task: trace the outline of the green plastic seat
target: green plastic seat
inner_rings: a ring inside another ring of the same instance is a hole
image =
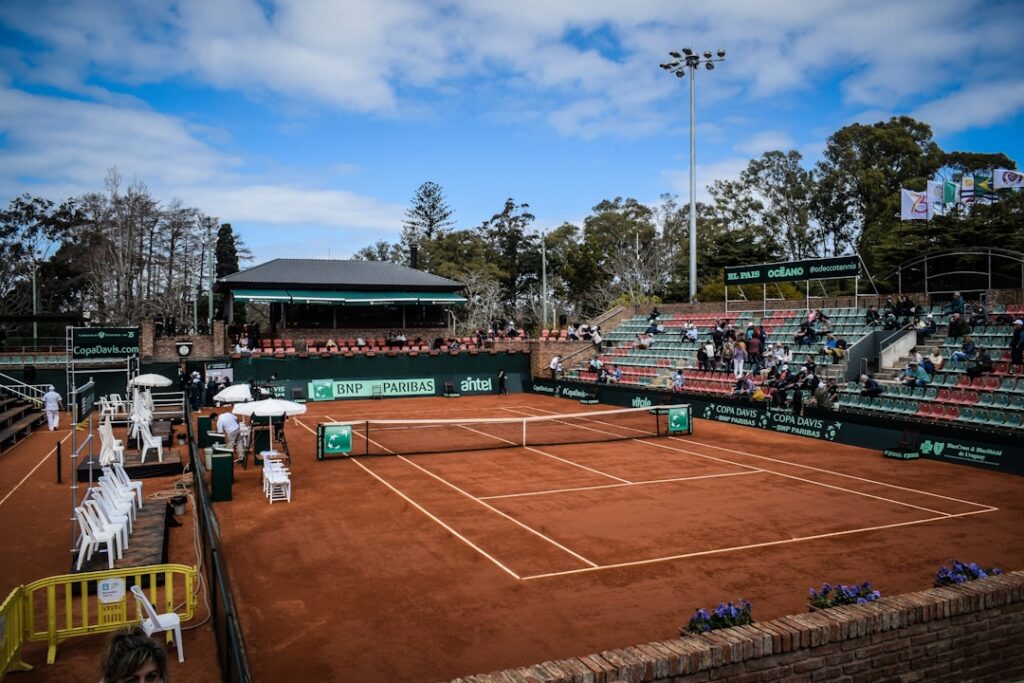
[[[990,415],[988,410],[982,409],[977,409],[974,413],[973,422],[988,423],[990,419]]]
[[[992,411],[989,416],[989,424],[999,427],[1004,426],[1006,422],[1006,416],[1004,412],[1000,411]]]
[[[1010,413],[1007,418],[1006,426],[1011,428],[1018,429],[1022,428],[1022,423],[1024,423],[1024,419],[1020,413]]]
[[[1003,393],[994,394],[994,407],[1001,409],[1005,409],[1009,407],[1009,398],[1007,394]]]
[[[986,407],[992,407],[994,404],[994,395],[990,392],[985,392],[980,395],[979,406]]]
[[[965,421],[973,421],[974,417],[974,409],[970,408],[961,408],[960,411],[959,419]]]
[[[1018,395],[1011,395],[1009,398],[1009,407],[1015,410],[1024,410],[1024,396]]]
[[[932,386],[925,388],[924,398],[929,401],[933,401],[937,400],[938,394],[938,390]]]

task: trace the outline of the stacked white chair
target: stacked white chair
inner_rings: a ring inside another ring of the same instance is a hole
[[[275,500],[286,500],[291,503],[291,490],[290,471],[283,466],[279,460],[264,457],[262,477],[264,493],[272,505]]]
[[[138,585],[133,585],[130,590],[135,597],[140,614],[141,626],[146,635],[151,637],[153,633],[173,631],[179,664],[184,661],[180,617],[173,612],[158,614],[152,604]]]
[[[131,480],[122,464],[114,462],[112,466],[103,468],[104,473],[119,482],[122,487],[130,490],[134,495],[138,509],[142,509],[144,501],[143,490],[143,484],[141,481]]]
[[[76,571],[80,571],[84,561],[89,560],[101,544],[105,544],[108,561],[108,568],[112,570],[115,556],[119,558],[118,547],[118,536],[114,530],[104,529],[95,524],[85,507],[76,507],[74,513],[80,529],[78,558],[76,567]]]
[[[152,435],[148,422],[140,422],[138,425],[138,434],[140,453],[140,459],[143,464],[145,462],[147,453],[152,449],[156,449],[158,461],[162,462],[163,455],[162,448],[162,438]]]
[[[90,522],[94,527],[98,527],[104,530],[112,531],[115,535],[116,547],[116,554],[119,559],[123,557],[124,551],[128,547],[129,527],[130,522],[127,515],[113,513],[95,498],[89,498],[83,502],[82,506],[90,516]]]
[[[99,432],[101,441],[100,458],[100,464],[106,466],[110,465],[114,462],[123,464],[124,460],[124,446],[122,441],[114,438],[113,430],[109,418],[101,421]]]

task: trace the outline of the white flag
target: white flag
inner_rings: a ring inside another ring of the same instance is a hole
[[[975,199],[975,180],[973,174],[964,174],[961,179],[961,201],[965,204],[973,204]]]
[[[1024,187],[1024,172],[1014,170],[1002,169],[996,169],[994,172],[994,189],[1015,188],[1020,188]]]
[[[927,193],[910,191],[906,189],[901,189],[901,220],[927,220],[929,217],[929,206]]]
[[[928,218],[931,218],[944,203],[944,185],[943,181],[927,181],[927,187],[928,209]]]

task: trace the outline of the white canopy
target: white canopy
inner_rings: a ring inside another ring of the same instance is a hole
[[[307,413],[307,408],[305,405],[282,399],[267,399],[246,403],[237,403],[231,411],[237,415],[270,416],[297,415]]]
[[[173,384],[172,380],[161,375],[151,373],[139,375],[129,381],[129,385],[140,387],[165,387]]]
[[[252,400],[252,396],[249,384],[242,383],[228,386],[213,396],[213,400],[223,403],[238,403],[247,402]]]

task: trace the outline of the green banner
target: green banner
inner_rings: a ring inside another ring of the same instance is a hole
[[[672,408],[668,410],[668,431],[670,434],[681,433],[691,433],[690,407],[686,407]]]
[[[331,455],[336,454],[346,454],[352,452],[352,427],[349,425],[334,425],[328,424],[323,426],[322,446],[322,453]]]
[[[369,379],[347,380],[313,380],[308,383],[309,400],[316,401],[356,398],[371,398],[375,396],[390,397],[436,395],[436,384],[434,378],[413,378],[411,379]]]
[[[796,281],[814,279],[831,279],[855,277],[860,275],[860,260],[857,255],[832,258],[806,260],[725,268],[725,284],[730,285]]]
[[[72,358],[77,359],[92,359],[118,357],[137,356],[140,351],[140,336],[138,327],[91,327],[87,328],[72,328]]]

